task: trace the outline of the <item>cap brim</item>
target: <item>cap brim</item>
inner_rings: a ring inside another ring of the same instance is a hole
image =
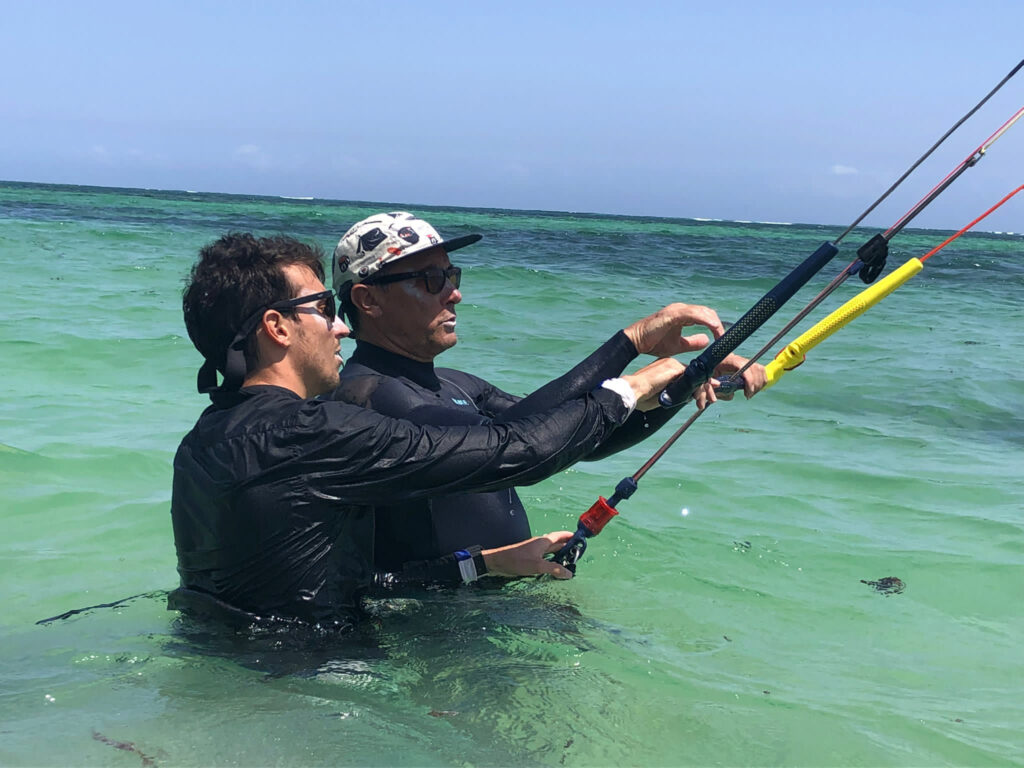
[[[406,250],[396,257],[387,260],[384,264],[389,264],[424,252],[437,247],[443,248],[447,254],[481,240],[483,235],[475,233],[450,239],[451,240],[443,240],[439,243],[425,243],[418,247]]]
[[[458,237],[443,241],[440,245],[448,252],[450,252],[472,244],[482,239],[482,235],[476,233]]]

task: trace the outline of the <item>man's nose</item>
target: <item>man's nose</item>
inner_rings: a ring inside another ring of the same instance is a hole
[[[331,330],[334,335],[338,338],[345,338],[351,336],[351,331],[347,325],[342,320],[341,315],[337,315],[333,322]]]

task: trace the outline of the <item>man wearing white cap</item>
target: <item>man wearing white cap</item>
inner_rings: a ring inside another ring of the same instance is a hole
[[[704,325],[718,337],[725,331],[715,311],[699,305],[673,304],[617,333],[574,369],[522,400],[467,372],[433,367],[436,356],[456,344],[456,306],[461,300],[461,268],[452,265],[449,254],[482,238],[476,233],[445,240],[429,223],[405,211],[375,214],[353,225],[340,240],[332,260],[333,284],[358,346],[342,372],[340,384],[331,397],[425,425],[443,425],[500,423],[542,412],[620,375],[624,368],[640,353],[666,357],[698,349],[708,344],[705,335],[682,337],[683,326]],[[527,515],[514,488],[486,493],[461,493],[380,506],[375,509],[375,561],[378,568],[399,572],[410,563],[438,557],[470,546],[501,547],[531,537]],[[636,413],[586,458],[595,460],[632,445],[653,433],[673,416],[674,408]],[[764,385],[763,367],[754,365],[744,374],[748,398]],[[716,399],[710,383],[697,392],[698,408]],[[732,355],[717,373],[737,370],[744,361]],[[548,449],[542,425],[535,434],[538,446]]]

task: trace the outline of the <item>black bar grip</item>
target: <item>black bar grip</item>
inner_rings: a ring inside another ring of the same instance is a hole
[[[704,352],[688,364],[686,371],[666,388],[659,396],[659,401],[665,408],[684,404],[691,399],[695,390],[710,379],[715,368],[744,341],[755,332],[814,275],[838,253],[838,248],[830,242],[825,242],[813,253],[770,290],[745,314]]]
[[[738,391],[743,391],[745,383],[742,377],[730,377],[720,379],[720,384],[715,390],[716,394],[721,395],[728,395],[733,394]]]

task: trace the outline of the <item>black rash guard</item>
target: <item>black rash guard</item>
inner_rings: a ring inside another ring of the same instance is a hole
[[[547,478],[590,452],[625,420],[627,411],[618,394],[601,388],[541,414],[498,424],[442,428],[417,425],[341,402],[303,399],[289,389],[256,385],[231,394],[218,394],[183,440],[175,456],[171,512],[182,588],[171,593],[168,606],[199,614],[235,613],[234,618],[298,620],[321,625],[349,626],[358,618],[358,600],[375,581],[373,504],[392,504],[460,490],[491,491]]]
[[[632,343],[621,330],[579,365],[525,398],[516,397],[471,374],[412,360],[363,341],[342,370],[340,385],[330,397],[424,425],[478,424],[499,423],[540,413],[598,387],[604,380],[618,376],[638,354]],[[375,560],[379,567],[395,572],[409,561],[436,558],[471,545],[493,548],[521,541],[532,535],[525,510],[514,488],[493,492],[444,495],[397,504],[376,506]],[[585,459],[598,459],[630,446],[653,433],[671,418],[675,411],[664,409],[646,413],[637,412]]]

